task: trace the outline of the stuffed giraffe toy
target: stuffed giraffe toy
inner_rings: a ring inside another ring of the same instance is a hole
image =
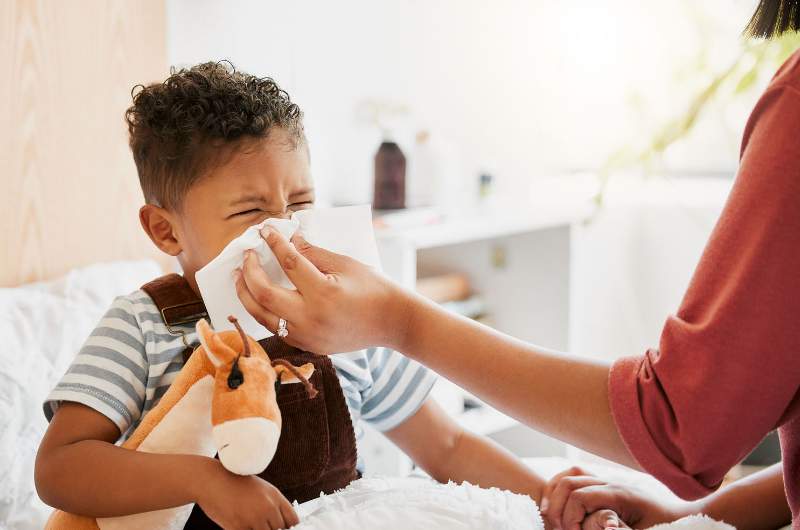
[[[242,475],[259,474],[266,468],[275,454],[281,430],[281,416],[276,399],[277,384],[302,382],[312,398],[317,393],[309,381],[315,368],[310,362],[298,368],[283,360],[272,361],[262,347],[244,333],[234,317],[228,317],[238,330],[215,333],[204,319],[197,322],[196,327],[201,344],[195,350],[157,406],[149,412],[121,447],[132,450],[156,453],[191,454],[212,457],[217,453],[223,466],[230,472]],[[190,505],[111,518],[91,518],[55,510],[48,521],[46,530],[178,530],[183,528],[194,506]]]

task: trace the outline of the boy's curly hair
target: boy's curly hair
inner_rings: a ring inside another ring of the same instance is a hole
[[[179,208],[188,189],[216,163],[221,155],[241,145],[241,140],[249,138],[266,138],[275,127],[288,131],[294,149],[305,142],[301,110],[272,78],[259,78],[237,70],[228,62],[207,62],[187,69],[173,70],[165,81],[147,86],[138,85],[132,90],[133,104],[125,113],[130,136],[130,145],[146,202],[169,208]]]

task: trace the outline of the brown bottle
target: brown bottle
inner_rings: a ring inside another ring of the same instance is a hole
[[[406,159],[398,144],[394,142],[384,141],[380,146],[375,156],[374,187],[373,208],[377,210],[398,209],[405,208],[405,193]]]

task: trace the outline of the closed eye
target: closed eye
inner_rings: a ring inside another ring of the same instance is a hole
[[[245,211],[234,213],[231,217],[239,216],[250,215],[254,213],[262,213],[262,210],[258,209],[250,209]]]
[[[315,201],[311,200],[291,204],[288,208],[290,211],[294,211],[306,209],[313,207]],[[229,218],[245,216],[256,214],[263,214],[264,210],[258,208],[254,208],[232,214]]]

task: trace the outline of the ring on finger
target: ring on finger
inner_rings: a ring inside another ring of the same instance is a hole
[[[283,338],[287,337],[288,335],[287,322],[284,318],[279,318],[278,325],[277,333],[278,337]]]

